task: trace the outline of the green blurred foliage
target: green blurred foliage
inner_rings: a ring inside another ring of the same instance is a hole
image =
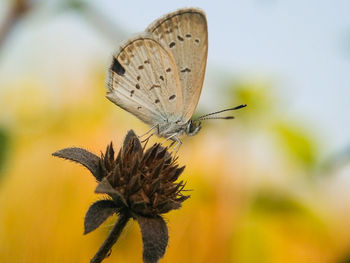
[[[63,11],[72,9],[78,11],[82,11],[87,7],[87,3],[85,1],[79,0],[64,0],[60,2],[59,10],[63,10]]]
[[[248,120],[248,119],[255,122],[258,118],[266,118],[267,115],[275,109],[276,103],[273,94],[272,83],[268,81],[264,80],[234,80],[229,83],[227,90],[229,97],[230,95],[232,105],[247,104],[244,114],[242,114],[242,118]]]
[[[0,127],[0,178],[2,174],[2,171],[8,158],[10,147],[10,136],[8,130],[2,127]]]
[[[232,81],[228,86],[227,92],[231,99],[233,105],[243,103],[248,104],[246,108],[237,113],[239,116],[238,120],[246,122],[244,127],[250,127],[259,133],[264,131],[272,137],[278,145],[277,150],[282,150],[287,157],[301,167],[308,170],[315,168],[318,163],[319,153],[317,138],[308,132],[307,125],[296,123],[288,118],[288,115],[282,114],[278,109],[281,99],[276,95],[271,81],[263,80],[253,80],[240,80]]]
[[[237,232],[235,237],[241,241],[238,245],[233,242],[234,249],[231,261],[243,263],[264,262],[298,262],[300,256],[297,251],[293,251],[293,248],[299,250],[308,250],[307,246],[311,244],[310,249],[321,249],[329,244],[330,240],[328,229],[324,219],[313,210],[311,205],[307,205],[305,201],[287,191],[283,192],[279,189],[260,189],[252,197],[246,214],[242,217],[241,222],[237,227]],[[311,253],[309,260],[307,260],[308,256],[304,254],[302,262],[315,262],[313,258],[315,254]],[[290,257],[286,256],[290,253]]]
[[[251,207],[252,212],[259,214],[266,214],[271,216],[275,214],[295,215],[299,214],[300,215],[305,215],[310,213],[306,206],[290,194],[285,192],[281,192],[275,189],[263,189],[256,193],[256,194],[253,198],[252,202]]]
[[[326,226],[321,214],[319,216],[306,202],[288,191],[281,192],[283,191],[280,189],[262,189],[254,195],[250,208],[251,215],[254,220],[258,217],[269,219],[275,218],[277,222],[287,223],[289,221],[306,226],[307,230],[312,232],[316,235],[319,235],[319,239],[324,239],[321,237],[327,235]],[[288,219],[286,222],[283,218]]]
[[[276,136],[279,143],[285,151],[288,156],[298,164],[306,169],[313,169],[317,165],[318,159],[319,148],[316,141],[314,137],[306,131],[305,127],[299,125],[291,122],[279,121],[272,125],[272,130]]]

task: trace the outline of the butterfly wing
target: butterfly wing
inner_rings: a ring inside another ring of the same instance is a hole
[[[108,71],[108,89],[106,97],[114,103],[129,112],[133,114],[144,122],[152,126],[160,123],[165,122],[169,119],[174,119],[182,117],[182,94],[180,81],[174,57],[149,34],[143,34],[131,39],[121,46],[113,58],[113,62]]]
[[[186,121],[190,119],[197,106],[200,96],[203,84],[206,66],[208,47],[208,34],[206,17],[204,12],[199,9],[193,8],[184,8],[168,14],[152,23],[146,30],[152,34],[155,39],[165,48],[174,55],[178,70],[180,75],[180,79],[182,87],[183,103],[183,115]]]

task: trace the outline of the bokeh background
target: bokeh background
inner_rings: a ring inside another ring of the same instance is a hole
[[[249,104],[247,108],[235,113],[235,121],[207,121],[198,136],[184,139],[179,162],[187,165],[183,178],[193,197],[186,201],[182,209],[166,215],[170,233],[169,247],[162,262],[277,262],[328,262],[343,263],[350,262],[350,103],[350,3],[346,1],[282,1],[278,0],[220,1],[181,1],[47,0],[1,0],[0,5],[0,262],[88,262],[106,237],[116,218],[111,218],[97,230],[83,236],[83,218],[90,204],[103,197],[94,194],[96,183],[87,170],[75,164],[51,157],[51,153],[64,147],[79,146],[99,154],[111,140],[119,147],[127,130],[133,129],[140,134],[149,129],[142,122],[105,99],[105,74],[113,53],[121,41],[144,29],[153,20],[166,13],[185,6],[199,6],[206,11],[209,27],[209,51],[207,73],[197,114],[245,103]],[[142,262],[142,245],[138,225],[131,221],[106,262]]]

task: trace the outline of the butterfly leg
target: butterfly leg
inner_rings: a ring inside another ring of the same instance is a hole
[[[178,138],[176,133],[173,134],[165,139],[161,144],[162,144],[171,139],[172,141],[172,142],[169,147],[170,149],[175,143],[175,145],[172,150],[171,152],[174,152],[175,150],[175,156],[178,151],[181,145],[182,145],[182,141]]]
[[[150,133],[150,132],[156,128],[157,128],[157,132],[159,133],[159,124],[157,124],[153,126],[152,125],[151,129],[150,129],[144,134],[137,137],[140,138],[141,138],[145,136]],[[153,134],[152,132],[152,135],[147,138],[146,140],[150,138]]]
[[[174,140],[177,141],[173,138],[176,137],[176,133],[175,133],[171,135],[164,140],[161,144],[163,144],[169,140],[172,139],[174,142]],[[173,144],[174,143],[170,144],[173,145]]]
[[[176,135],[173,139],[173,143],[177,142],[176,143],[176,144],[173,148],[172,152],[176,151],[175,152],[175,156],[176,155],[180,148],[182,144],[182,142]]]
[[[150,138],[155,134],[153,133],[151,133],[146,139],[142,140],[141,139],[141,143],[148,142]]]
[[[150,138],[155,134],[153,132],[152,134],[148,136],[145,140],[141,141],[141,143],[144,143],[143,150],[144,152],[145,150]]]

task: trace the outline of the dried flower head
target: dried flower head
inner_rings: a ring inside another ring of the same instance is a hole
[[[161,215],[171,210],[181,208],[181,203],[190,197],[182,193],[185,183],[176,181],[185,168],[177,166],[176,159],[166,149],[159,144],[155,144],[145,151],[135,133],[131,129],[128,133],[116,158],[112,143],[107,148],[101,158],[81,148],[67,148],[56,152],[52,155],[77,162],[85,166],[95,177],[99,183],[95,192],[109,195],[109,199],[95,202],[89,209],[85,217],[85,234],[91,232],[104,222],[108,217],[115,213],[119,215],[117,223],[104,243],[91,262],[100,262],[104,259],[129,219],[134,218],[140,225],[144,247],[143,256],[145,262],[157,262],[164,255],[168,241],[168,234],[167,227]]]

